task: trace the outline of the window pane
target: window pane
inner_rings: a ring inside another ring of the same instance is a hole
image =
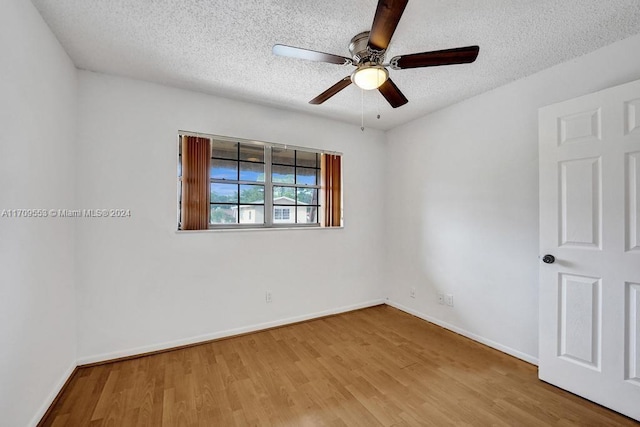
[[[227,160],[211,159],[211,178],[215,179],[236,180],[238,179],[237,170],[237,161]]]
[[[291,205],[295,204],[295,187],[289,187],[273,186],[273,203],[281,205]]]
[[[212,140],[212,157],[218,157],[228,159],[237,159],[237,149],[238,143],[234,142]]]
[[[264,164],[258,163],[240,162],[240,180],[245,181],[265,182]]]
[[[294,184],[294,167],[290,166],[275,166],[275,164],[272,168],[272,181],[275,183],[289,183]]]
[[[318,190],[314,188],[297,188],[297,203],[303,205],[315,205],[319,204],[318,201],[317,194]]]
[[[214,203],[226,203],[238,203],[238,184],[229,184],[211,183],[211,202]]]
[[[260,146],[256,146],[245,144],[240,144],[240,160],[243,160],[253,162],[264,162],[264,147]]]
[[[299,166],[316,168],[319,167],[317,160],[318,154],[316,153],[301,151],[297,151],[296,156],[296,165]]]
[[[273,216],[274,222],[279,224],[284,223],[295,223],[295,215],[294,206],[275,206]]]
[[[317,169],[300,168],[296,168],[296,184],[312,185],[316,185],[317,181]]]
[[[240,203],[255,203],[264,204],[264,186],[260,185],[240,185]]]
[[[295,150],[288,150],[280,148],[272,147],[272,163],[282,164],[287,165],[294,165],[294,156]]]
[[[237,205],[218,205],[212,204],[210,211],[210,223],[215,224],[232,224],[237,223]]]
[[[240,205],[240,211],[239,222],[243,224],[264,224],[264,205]]]
[[[317,207],[300,207],[300,205],[297,209],[297,223],[318,223],[317,216]]]

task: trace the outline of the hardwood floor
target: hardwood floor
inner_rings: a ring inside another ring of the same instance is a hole
[[[408,426],[412,425],[443,426],[449,425],[498,426],[612,426],[639,425],[632,420],[538,380],[535,367],[385,305],[130,360],[79,369],[47,418],[40,423],[44,426],[246,426],[256,425],[299,426]]]

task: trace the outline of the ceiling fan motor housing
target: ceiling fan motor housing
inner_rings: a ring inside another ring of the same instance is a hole
[[[352,38],[349,47],[349,49],[355,66],[365,63],[371,63],[379,65],[383,63],[385,54],[385,50],[379,51],[373,51],[368,47],[369,31],[365,31],[358,34]]]

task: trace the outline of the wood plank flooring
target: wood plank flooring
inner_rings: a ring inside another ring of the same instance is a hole
[[[632,420],[538,380],[536,367],[489,348],[390,307],[384,305],[330,317],[135,359],[79,369],[47,418],[40,422],[42,426],[412,426],[548,426],[622,426],[639,425]]]

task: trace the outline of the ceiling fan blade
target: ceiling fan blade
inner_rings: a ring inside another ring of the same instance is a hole
[[[342,90],[348,86],[352,83],[350,76],[347,76],[313,99],[308,103],[312,104],[317,105],[321,104]]]
[[[385,50],[388,46],[402,15],[409,0],[379,0],[370,32],[368,43],[368,47],[374,50],[380,51]]]
[[[351,59],[337,55],[330,54],[311,50],[278,44],[275,44],[272,49],[273,54],[281,56],[320,62],[324,62],[342,65],[351,65],[352,61]]]
[[[470,63],[475,61],[479,52],[479,46],[468,46],[459,48],[436,51],[397,56],[391,59],[390,63],[391,69],[403,69],[436,66],[457,64]]]
[[[381,85],[378,89],[385,98],[393,108],[399,107],[407,103],[408,101],[407,99],[389,77],[385,83]]]

